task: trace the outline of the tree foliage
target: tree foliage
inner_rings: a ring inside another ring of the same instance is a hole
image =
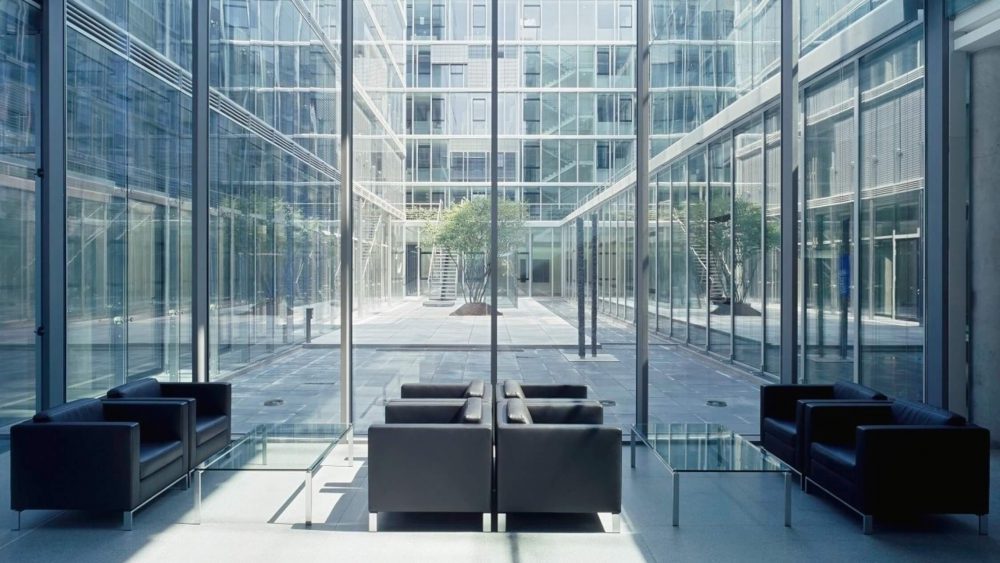
[[[733,203],[735,214],[735,222],[731,217],[728,201],[723,201],[721,206],[712,205],[706,234],[706,216],[704,203],[692,201],[688,209],[689,238],[692,250],[697,248],[702,260],[706,259],[704,251],[707,238],[709,252],[707,258],[713,266],[712,276],[733,303],[745,303],[749,293],[760,274],[761,258],[762,228],[766,228],[764,233],[766,249],[774,248],[780,244],[780,233],[776,224],[771,221],[766,221],[766,227],[762,227],[761,205],[738,198]],[[730,255],[730,235],[735,223],[735,234],[733,238],[733,256]],[[733,290],[730,296],[730,286]]]
[[[484,303],[491,274],[489,261],[490,239],[490,199],[482,197],[462,201],[450,207],[439,222],[431,227],[430,232],[433,244],[446,252],[461,268],[461,289],[466,303]],[[524,209],[520,203],[500,198],[498,206],[498,255],[507,254],[523,243],[525,236]]]

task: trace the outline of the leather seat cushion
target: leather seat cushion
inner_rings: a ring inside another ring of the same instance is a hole
[[[763,422],[763,432],[771,435],[781,441],[790,445],[795,445],[797,431],[795,422],[789,420],[771,417],[766,417]]]
[[[854,449],[850,447],[838,446],[821,443],[814,443],[811,450],[813,462],[820,463],[833,470],[842,477],[849,477],[855,475],[856,463],[856,453]]]
[[[144,479],[170,464],[172,462],[181,457],[183,453],[182,442],[178,441],[170,441],[168,442],[144,442],[140,444],[140,479]]]
[[[196,417],[196,431],[197,445],[199,446],[207,442],[213,438],[226,431],[228,424],[228,420],[226,416],[222,415],[200,415]]]

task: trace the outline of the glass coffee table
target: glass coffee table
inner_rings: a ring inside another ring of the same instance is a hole
[[[784,494],[785,526],[791,527],[791,485],[792,469],[783,462],[722,425],[706,423],[667,423],[631,427],[631,467],[635,468],[637,442],[641,442],[648,446],[656,459],[664,465],[672,476],[673,493],[672,526],[679,526],[680,473],[784,473]]]
[[[259,424],[247,433],[236,437],[222,450],[197,466],[195,470],[194,491],[197,522],[201,523],[202,485],[202,474],[207,471],[244,471],[301,472],[304,478],[305,526],[312,526],[312,480],[324,460],[336,446],[346,440],[348,444],[348,463],[353,466],[353,426],[348,424]]]

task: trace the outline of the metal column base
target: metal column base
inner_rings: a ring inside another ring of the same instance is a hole
[[[133,527],[133,519],[134,511],[123,511],[122,529],[126,531],[132,531]]]
[[[482,530],[484,533],[488,533],[492,531],[492,517],[491,513],[482,513]]]
[[[497,533],[506,533],[507,529],[507,517],[506,513],[497,513]]]
[[[378,526],[378,513],[374,512],[369,513],[368,528],[369,532],[377,532]]]
[[[985,536],[989,536],[988,523],[989,518],[988,514],[978,515],[978,531],[979,535]]]

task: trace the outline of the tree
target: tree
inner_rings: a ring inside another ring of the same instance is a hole
[[[689,236],[692,252],[698,249],[700,261],[707,260],[704,254],[706,235],[709,249],[706,267],[711,266],[712,283],[718,284],[728,300],[732,303],[737,315],[742,311],[753,314],[749,307],[741,307],[745,302],[760,272],[761,263],[762,223],[761,205],[738,198],[733,202],[735,221],[731,217],[727,199],[720,202],[721,206],[712,205],[711,216],[707,218],[708,233],[705,228],[706,215],[704,203],[691,201],[688,211]],[[764,245],[767,250],[780,245],[780,233],[776,224],[771,221],[766,221]],[[730,237],[734,223],[735,231],[733,238],[733,257],[730,256]]]
[[[461,289],[465,303],[484,303],[491,274],[489,261],[490,241],[490,199],[482,197],[462,201],[447,210],[439,223],[432,226],[430,232],[433,244],[446,252],[461,268]],[[520,203],[500,198],[498,205],[498,255],[508,253],[523,241],[525,235],[524,210]]]

